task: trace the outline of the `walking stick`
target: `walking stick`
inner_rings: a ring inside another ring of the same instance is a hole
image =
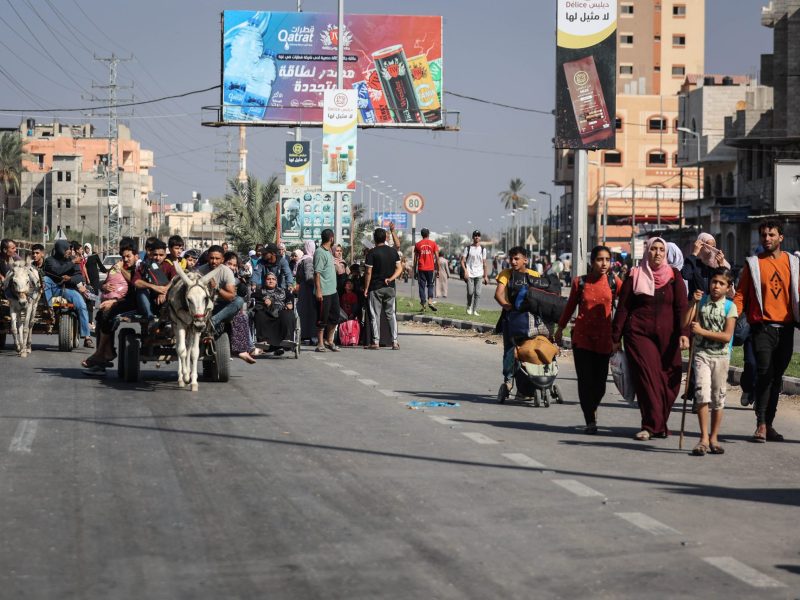
[[[694,336],[690,333],[690,348],[689,361],[687,371],[686,382],[683,397],[683,403],[679,441],[679,449],[683,448],[686,412],[692,370],[694,351]],[[692,307],[693,315],[690,323],[695,321],[697,314],[697,303]]]

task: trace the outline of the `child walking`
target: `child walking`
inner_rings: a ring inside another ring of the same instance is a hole
[[[702,290],[695,291],[690,305],[683,319],[683,327],[690,325],[694,337],[694,357],[692,366],[694,370],[696,385],[695,398],[700,430],[700,440],[691,453],[696,456],[703,456],[707,453],[723,455],[724,451],[718,440],[725,400],[732,338],[738,314],[736,305],[726,296],[734,281],[730,269],[720,267],[713,271],[709,283],[709,295],[704,295]],[[694,313],[698,317],[692,323]]]

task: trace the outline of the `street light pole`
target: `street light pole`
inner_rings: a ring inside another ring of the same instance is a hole
[[[547,257],[549,261],[552,245],[552,194],[548,192],[544,191],[539,191],[539,195],[546,195],[549,199],[548,222],[548,234],[547,253]]]

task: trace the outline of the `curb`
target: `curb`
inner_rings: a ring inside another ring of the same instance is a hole
[[[495,326],[480,323],[476,323],[469,321],[424,315],[405,313],[396,313],[397,321],[411,321],[430,324],[438,324],[443,327],[452,327],[463,330],[472,330],[482,333],[493,333]],[[800,378],[783,376],[782,381],[782,393],[792,395],[800,395]],[[729,367],[728,382],[733,385],[739,385],[743,370],[741,367]],[[571,338],[564,337],[562,341],[562,347],[565,349],[571,349]],[[684,365],[688,364],[688,359],[683,360]]]

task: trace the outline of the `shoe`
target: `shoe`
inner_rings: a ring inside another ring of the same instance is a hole
[[[710,443],[709,446],[709,453],[712,454],[724,454],[724,448],[717,443]]]
[[[324,346],[318,346],[315,348],[315,352],[323,353],[328,351],[327,350]]]
[[[422,303],[421,306],[421,312],[425,312],[426,308],[426,304]]]
[[[279,349],[278,349],[273,352],[273,356],[281,356],[286,352],[281,348]]]
[[[91,337],[88,337],[84,339],[84,344],[83,344],[85,348],[94,348],[95,346],[94,342]]]
[[[480,313],[476,310],[475,310],[471,313],[475,316],[480,316]]]
[[[434,312],[437,312],[438,310],[434,304],[430,303],[428,303],[428,308]]]
[[[106,368],[102,366],[98,365],[93,365],[88,368],[82,371],[84,375],[95,377],[102,377],[106,375]]]
[[[399,350],[400,348],[399,343],[395,342],[394,342],[392,346],[392,350]]]
[[[694,447],[692,451],[692,455],[697,456],[704,456],[710,450],[708,446],[701,442]]]
[[[645,430],[643,430],[634,435],[634,439],[638,440],[639,441],[648,441],[651,439],[651,435],[649,431]]]
[[[584,433],[586,434],[593,435],[597,434],[598,430],[597,425],[596,423],[589,423],[591,424],[587,424],[584,428]]]
[[[371,344],[365,348],[372,350],[379,350],[379,345],[377,344]]]
[[[750,406],[751,402],[750,398],[752,394],[751,392],[744,392],[744,390],[741,394],[740,401],[741,406],[745,407]]]
[[[467,308],[466,310],[466,314],[471,315],[473,314],[473,312],[472,308]]]
[[[279,345],[283,348],[286,349],[290,349],[294,348],[295,343],[291,340],[282,340]]]
[[[766,433],[766,440],[772,442],[783,442],[785,437],[779,434],[773,427],[768,427]]]
[[[325,342],[324,344],[325,348],[326,348],[332,352],[338,352],[339,350],[338,346],[335,345],[337,344]]]

